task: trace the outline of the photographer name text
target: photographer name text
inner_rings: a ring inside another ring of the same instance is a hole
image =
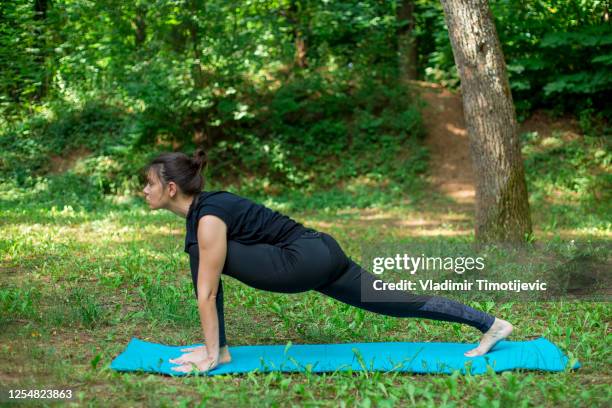
[[[495,282],[484,279],[477,279],[473,281],[464,280],[459,282],[449,279],[439,282],[434,281],[431,279],[419,279],[417,282],[410,280],[403,279],[397,282],[385,282],[381,280],[375,280],[373,283],[374,290],[380,291],[389,290],[412,291],[420,289],[426,291],[470,291],[474,290],[483,291],[507,291],[511,292],[532,291],[546,291],[547,284],[538,280],[534,282],[524,282],[517,279],[504,282]]]

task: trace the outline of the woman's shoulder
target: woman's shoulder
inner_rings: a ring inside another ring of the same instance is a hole
[[[209,191],[203,191],[198,197],[198,201],[194,207],[198,212],[205,208],[219,207],[227,211],[235,211],[239,208],[242,208],[249,200],[237,194],[224,190],[211,190]]]
[[[231,192],[223,190],[211,190],[207,191],[200,192],[199,199],[199,203],[203,204],[207,202],[226,201],[234,201],[238,199],[243,199],[243,197]]]

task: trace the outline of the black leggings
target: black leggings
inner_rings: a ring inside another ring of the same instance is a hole
[[[228,240],[226,261],[222,273],[232,277],[252,287],[272,292],[295,293],[314,290],[353,306],[376,313],[398,317],[417,317],[462,323],[472,326],[484,333],[491,327],[495,318],[488,314],[452,300],[437,296],[416,295],[403,291],[374,291],[373,282],[378,278],[362,268],[347,256],[333,237],[325,233],[310,229],[290,244],[269,245],[265,244],[245,245],[232,240]],[[219,324],[220,347],[226,346],[223,306],[223,287],[220,279],[216,302]],[[189,252],[192,278],[197,298],[197,277],[199,261],[198,245],[191,245]]]

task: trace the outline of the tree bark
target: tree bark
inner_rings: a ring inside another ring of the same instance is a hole
[[[146,9],[142,6],[137,6],[136,8],[134,21],[133,19],[132,24],[133,29],[134,27],[134,43],[136,48],[140,48],[146,40]]]
[[[205,82],[204,77],[204,73],[201,66],[202,62],[202,55],[201,51],[199,47],[199,39],[198,30],[195,24],[191,24],[189,28],[190,40],[191,38],[194,61],[192,67],[192,77],[194,82],[194,86],[196,89],[200,89],[204,88]]]
[[[34,31],[36,38],[35,42],[38,49],[38,53],[35,58],[41,72],[40,79],[41,77],[40,84],[37,88],[36,94],[36,98],[40,99],[47,94],[49,78],[48,77],[46,63],[47,48],[46,41],[46,23],[48,7],[47,0],[34,0],[34,19],[36,23],[35,26]]]
[[[532,230],[523,161],[521,154],[516,115],[508,80],[504,58],[487,0],[441,0],[455,60],[461,81],[462,98],[476,180],[476,218],[475,233],[477,241],[488,242],[522,242]]]
[[[303,4],[300,2],[298,6],[298,1],[292,0],[289,5],[288,19],[292,25],[292,33],[295,46],[294,61],[294,65],[303,68],[308,67],[308,60],[307,56],[308,50],[308,45],[303,32],[303,26],[302,22]]]
[[[415,25],[414,14],[414,4],[413,0],[401,0],[398,2],[396,15],[398,24],[403,24],[397,30],[398,62],[400,75],[402,80],[413,80],[417,79],[417,53],[416,40],[414,37],[414,29]]]
[[[192,48],[194,59],[192,66],[192,76],[194,83],[194,88],[201,89],[205,87],[206,83],[205,74],[202,68],[202,54],[199,43],[200,41],[199,28],[196,19],[199,9],[203,9],[203,5],[197,0],[191,0],[189,4],[191,10],[193,14],[192,16],[187,16],[187,25],[190,39],[192,44]]]

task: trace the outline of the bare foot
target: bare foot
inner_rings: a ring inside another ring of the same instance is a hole
[[[497,318],[496,317],[494,322],[490,329],[484,334],[477,348],[467,351],[464,355],[468,357],[474,357],[484,355],[499,341],[510,335],[513,329],[513,325],[504,320]]]
[[[232,362],[231,361],[231,356],[229,352],[229,349],[226,345],[225,347],[221,348],[219,354],[219,364]]]
[[[231,361],[231,356],[229,352],[229,346],[225,346],[219,349],[219,364],[232,362]],[[199,346],[195,347],[190,347],[181,349],[181,351],[186,352],[192,352],[201,350],[205,353],[203,354],[206,355],[206,350],[205,346]]]

